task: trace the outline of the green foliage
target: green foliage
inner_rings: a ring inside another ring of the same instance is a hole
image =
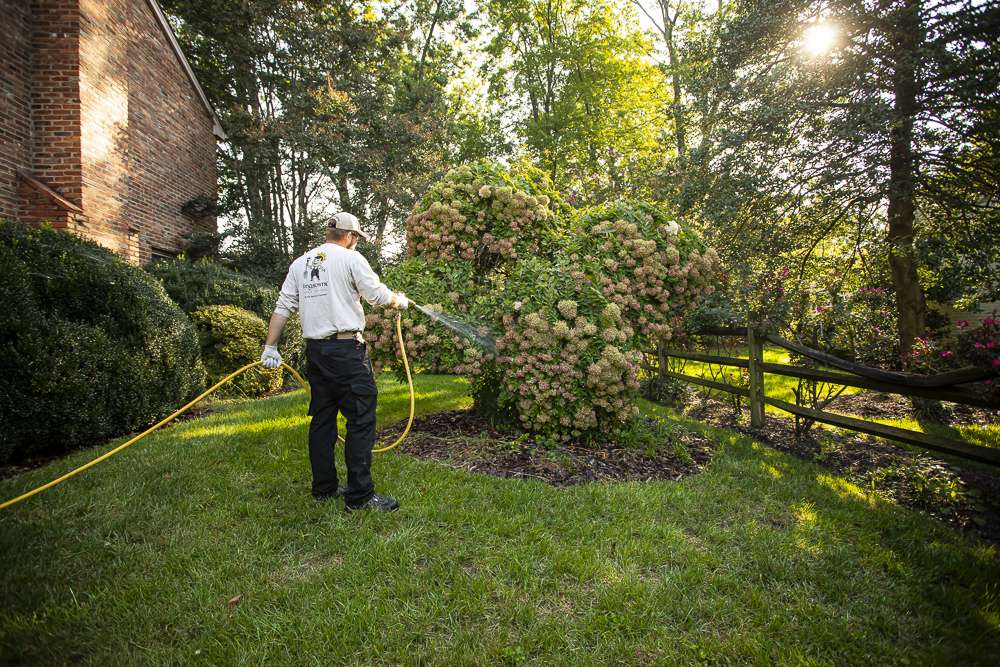
[[[168,294],[189,314],[202,307],[216,305],[230,305],[252,312],[265,322],[269,321],[277,299],[278,290],[260,278],[233,271],[218,263],[206,258],[193,263],[180,260],[159,261],[147,269],[163,283]],[[289,319],[284,330],[280,347],[285,362],[296,370],[304,371],[306,362],[304,343],[298,314],[293,314]],[[290,387],[295,384],[290,375],[286,380]],[[257,341],[258,347],[264,343],[262,337]]]
[[[157,261],[147,269],[160,280],[170,297],[189,313],[203,306],[212,305],[233,305],[250,311],[265,319],[271,316],[279,291],[269,283],[249,275],[233,271],[218,263],[206,258],[195,262],[176,260]]]
[[[197,328],[204,362],[210,384],[214,384],[242,366],[254,361],[259,357],[262,343],[266,335],[267,326],[262,319],[251,312],[235,306],[223,305],[211,305],[196,309],[191,316]],[[219,395],[243,395],[251,397],[257,397],[279,390],[282,383],[282,369],[269,370],[258,367],[243,374],[219,390]]]
[[[663,404],[683,404],[684,400],[691,392],[691,385],[681,380],[667,376],[654,374],[644,378],[640,382],[640,394],[644,399]]]
[[[446,90],[464,50],[457,40],[471,37],[466,11],[460,0],[406,2],[393,8],[342,0],[200,0],[164,0],[161,4],[173,20],[181,45],[229,136],[219,149],[220,206],[226,213],[231,242],[226,252],[238,265],[278,279],[290,260],[318,242],[333,192],[338,209],[351,211],[374,236],[374,255],[381,253],[383,239],[398,234],[398,226],[433,176],[442,173],[453,147],[467,132],[456,123]]]
[[[649,177],[663,167],[667,153],[661,142],[666,121],[663,111],[669,97],[662,70],[651,61],[653,45],[639,28],[635,9],[629,4],[610,0],[573,0],[555,3],[538,0],[489,0],[481,3],[487,22],[487,59],[483,69],[489,76],[490,95],[508,127],[512,125],[533,159],[563,191],[572,191],[579,202],[593,203],[616,197],[648,195]]]
[[[718,13],[683,16],[675,33],[683,63],[684,110],[690,131],[701,136],[688,157],[665,171],[661,189],[683,212],[705,220],[706,239],[721,251],[736,284],[753,288],[746,310],[770,297],[768,276],[788,269],[785,292],[791,294],[814,283],[845,286],[845,293],[862,286],[893,286],[892,319],[908,322],[923,314],[921,288],[933,299],[967,304],[991,300],[996,288],[998,199],[994,196],[1000,181],[1000,47],[995,39],[997,10],[982,3],[856,2],[852,0],[749,0],[722,4]],[[803,49],[804,36],[814,20],[829,23],[837,34],[831,51],[812,57]],[[913,233],[890,239],[887,234],[903,228],[914,210]],[[898,271],[888,271],[890,256],[898,263]],[[887,226],[889,214],[902,216]]]
[[[146,427],[169,413],[202,387],[205,375],[193,326],[156,280],[97,245],[62,232],[12,223],[0,223],[0,338],[8,343],[0,362],[5,391],[0,392],[0,461],[43,453],[59,452]]]
[[[807,345],[868,365],[890,368],[900,365],[899,348],[894,325],[894,301],[891,289],[883,287],[860,287],[850,290],[831,289],[827,286],[811,291],[799,290],[794,297],[794,336]]]
[[[515,261],[520,257],[551,253],[558,234],[556,215],[562,208],[559,197],[545,174],[534,168],[523,165],[507,169],[487,161],[451,170],[427,192],[406,221],[408,254],[430,260],[460,260],[474,265],[479,278],[504,264]]]

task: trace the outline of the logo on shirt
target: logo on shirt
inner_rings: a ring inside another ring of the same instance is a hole
[[[303,276],[306,279],[316,281],[321,280],[321,274],[326,271],[324,264],[326,257],[325,252],[318,252],[312,257],[307,259]]]

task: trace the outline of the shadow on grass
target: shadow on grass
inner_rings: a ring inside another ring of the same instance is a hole
[[[593,484],[564,488],[461,472],[404,455],[376,458],[377,483],[399,497],[404,509],[392,515],[343,515],[337,508],[309,501],[302,397],[280,396],[164,432],[156,447],[0,517],[0,663],[61,664],[73,656],[97,664],[248,663],[301,665],[303,655],[317,663],[561,663],[570,655],[582,662],[875,664],[893,662],[990,664],[1000,651],[997,595],[1000,570],[996,549],[969,542],[930,519],[872,497],[820,468],[733,433],[648,407],[718,441],[720,450],[705,471],[677,482]],[[229,423],[240,445],[227,458],[176,435]],[[444,389],[437,406],[466,400]],[[386,413],[405,412],[405,391],[398,400]]]

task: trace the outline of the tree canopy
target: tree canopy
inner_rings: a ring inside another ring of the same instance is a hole
[[[894,323],[894,350],[885,363],[901,363],[914,341],[940,329],[944,310],[988,308],[1000,298],[1000,159],[1000,6],[969,0],[594,0],[411,0],[358,2],[306,0],[166,0],[163,4],[229,135],[220,150],[221,199],[231,260],[264,273],[279,274],[291,258],[316,241],[322,215],[342,208],[356,213],[375,239],[364,251],[376,263],[391,263],[404,252],[404,221],[427,191],[449,169],[486,158],[502,164],[529,164],[545,173],[563,202],[580,207],[632,196],[656,203],[695,228],[720,252],[728,279],[705,307],[740,321],[756,317],[801,333],[815,311],[879,289]]]

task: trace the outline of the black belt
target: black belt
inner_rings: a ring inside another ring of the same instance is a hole
[[[362,332],[358,330],[354,330],[350,331],[345,331],[337,332],[326,337],[317,339],[307,339],[310,340],[324,341],[339,340],[358,340],[359,342],[363,341]]]

